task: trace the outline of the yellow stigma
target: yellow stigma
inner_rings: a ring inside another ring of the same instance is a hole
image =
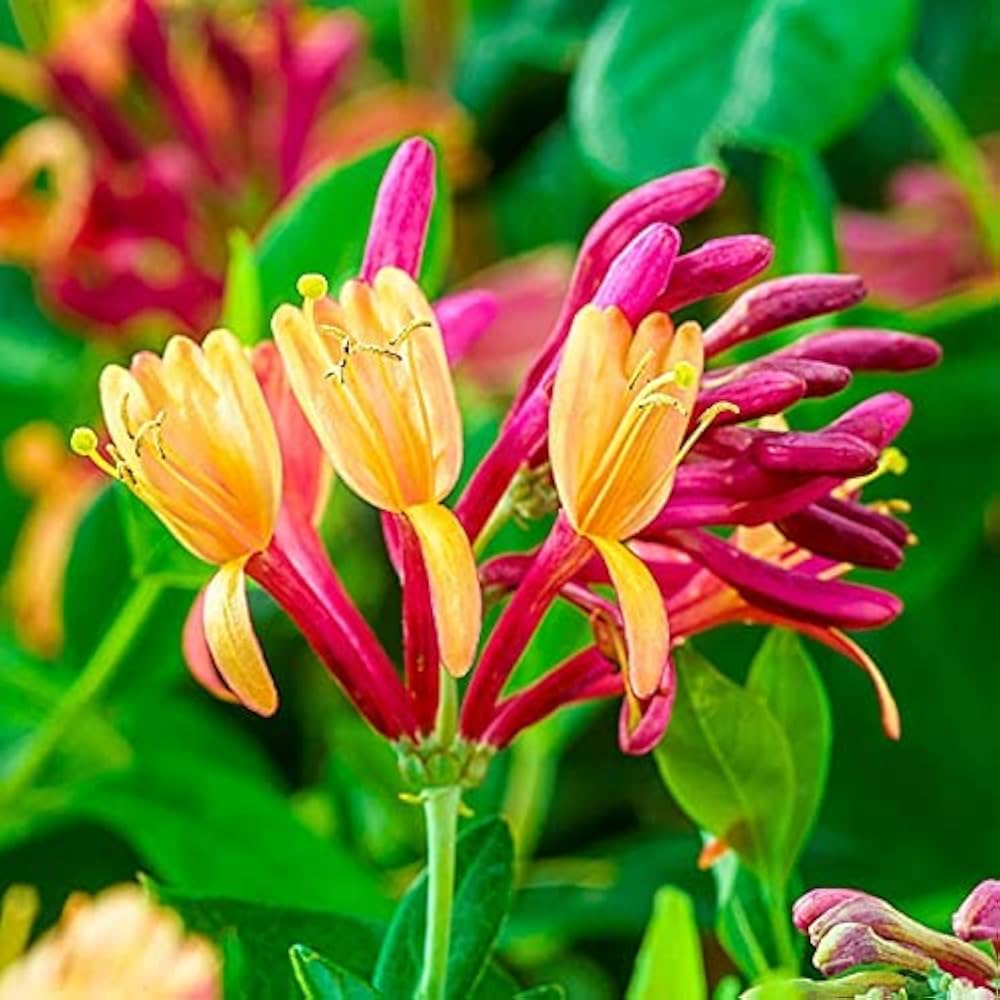
[[[697,369],[689,362],[681,360],[677,363],[674,368],[676,384],[683,389],[688,389],[694,386],[698,376]]]
[[[298,280],[296,287],[299,294],[306,300],[317,300],[326,296],[329,288],[328,283],[325,277],[316,273],[303,274]]]
[[[98,442],[98,437],[96,433],[92,428],[85,426],[78,426],[72,431],[70,439],[70,446],[72,451],[78,455],[86,457],[91,455],[96,451]]]

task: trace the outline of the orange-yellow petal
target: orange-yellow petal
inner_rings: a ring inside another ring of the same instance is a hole
[[[247,556],[225,563],[210,581],[205,592],[203,614],[205,637],[216,666],[228,686],[244,705],[260,715],[271,716],[279,706],[277,693],[251,622],[246,591],[245,566]]]
[[[668,620],[662,597],[652,575],[643,562],[620,542],[593,536],[588,536],[599,552],[607,567],[623,615],[628,653],[628,681],[635,694],[642,698],[650,697],[657,691],[669,652],[670,641]]]
[[[473,663],[481,628],[481,594],[473,552],[467,535],[455,516],[450,510],[438,504],[429,503],[409,507],[404,511],[419,539],[428,579],[441,660],[448,672],[457,677],[463,676]]]

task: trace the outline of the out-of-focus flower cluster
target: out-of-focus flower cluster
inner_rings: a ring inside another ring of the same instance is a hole
[[[185,650],[195,676],[215,694],[269,715],[279,699],[250,620],[245,577],[262,585],[297,624],[321,660],[373,727],[401,748],[405,773],[418,785],[477,781],[491,752],[562,705],[598,698],[621,698],[620,744],[627,753],[647,752],[668,725],[677,685],[672,649],[690,637],[727,621],[782,624],[826,643],[864,668],[876,688],[885,732],[898,736],[899,716],[883,676],[846,630],[878,628],[900,613],[900,601],[890,593],[840,580],[854,566],[895,569],[910,539],[901,501],[865,502],[861,492],[871,479],[905,464],[892,443],[911,415],[907,398],[889,391],[865,400],[819,431],[790,430],[784,415],[802,400],[836,393],[859,371],[906,371],[935,363],[940,350],[928,339],[884,330],[834,327],[751,361],[727,363],[728,349],[795,322],[844,309],[863,298],[863,283],[851,275],[806,275],[763,282],[745,291],[708,327],[674,318],[694,302],[739,287],[768,266],[773,248],[759,235],[724,237],[682,253],[678,225],[708,207],[723,191],[723,176],[708,167],[665,176],[621,197],[597,220],[584,241],[562,307],[493,444],[450,506],[463,458],[462,422],[448,368],[488,332],[499,308],[495,294],[470,289],[429,304],[417,282],[434,194],[434,152],[417,138],[402,144],[382,181],[359,274],[332,296],[323,276],[306,274],[299,282],[301,305],[282,305],[272,317],[273,338],[248,354],[228,331],[213,331],[201,345],[184,336],[102,373],[101,399],[109,443],[85,427],[74,433],[73,447],[144,500],[187,549],[219,569],[196,603],[185,630]],[[403,590],[403,665],[399,672],[342,585],[314,525],[326,495],[330,470],[381,514],[385,543]],[[593,642],[518,691],[506,691],[514,669],[552,603],[561,597],[592,624]],[[513,516],[552,519],[539,549],[481,557],[498,528]],[[480,637],[483,599],[509,600],[485,640]],[[470,677],[458,707],[448,678]]]
[[[217,316],[227,255],[227,236],[234,227],[256,233],[312,171],[419,131],[433,135],[443,145],[452,174],[460,179],[472,168],[470,121],[446,96],[405,84],[381,82],[366,61],[364,22],[348,12],[315,13],[293,0],[198,6],[154,0],[111,0],[82,4],[54,3],[52,34],[40,65],[0,59],[0,85],[25,94],[47,113],[11,139],[0,156],[0,256],[36,267],[48,300],[92,331],[116,335],[140,322],[165,321],[198,336]]]
[[[37,907],[37,896],[26,886],[12,886],[4,896],[0,936],[7,965],[0,972],[0,1000],[26,1000],[30,998],[61,998],[65,1000],[92,1000],[99,997],[147,997],[151,1000],[217,1000],[222,997],[221,964],[213,944],[196,935],[186,933],[177,914],[150,901],[138,885],[124,884],[105,890],[93,898],[79,892],[68,898],[59,923],[43,935],[22,955],[15,952],[26,943]]]

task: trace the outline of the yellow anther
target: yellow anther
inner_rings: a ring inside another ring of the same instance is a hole
[[[329,286],[325,277],[316,273],[309,273],[301,276],[298,280],[296,286],[298,292],[304,299],[313,301],[326,297]]]
[[[655,406],[667,406],[672,408],[685,417],[689,415],[687,409],[681,401],[675,397],[667,393],[655,392],[645,393],[641,395],[636,404],[637,408],[642,409]]]
[[[671,471],[677,468],[690,452],[700,438],[704,434],[719,415],[723,413],[739,414],[740,410],[739,406],[732,402],[723,400],[710,405],[699,418],[696,427],[684,442],[671,463]]]
[[[158,455],[163,461],[167,460],[162,441],[162,427],[166,413],[161,410],[152,418],[142,423],[133,436],[136,455],[140,455],[143,441],[147,436],[151,438]]]
[[[388,341],[389,347],[394,347],[404,342],[409,335],[417,329],[426,328],[433,328],[433,324],[429,319],[415,318],[408,323],[396,334]]]
[[[634,390],[643,373],[653,358],[653,354],[652,350],[647,350],[639,360],[628,380],[627,386],[629,391]]]
[[[72,431],[70,439],[70,446],[72,451],[80,456],[89,457],[97,451],[98,437],[96,433],[92,428],[85,426],[78,426]]]
[[[897,475],[901,475],[906,472],[908,465],[908,461],[904,453],[898,448],[893,446],[884,449],[880,457],[879,464],[881,470]]]

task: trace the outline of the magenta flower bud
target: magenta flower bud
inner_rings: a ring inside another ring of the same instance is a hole
[[[940,360],[942,352],[940,345],[930,338],[899,332],[875,329],[842,328],[810,335],[777,353],[779,357],[806,358],[844,366],[853,371],[909,371],[932,366]]]
[[[777,526],[785,537],[817,555],[825,556],[837,562],[880,569],[895,569],[903,562],[903,550],[875,529],[868,527],[814,504],[799,512],[778,521]]]
[[[1000,879],[987,879],[975,887],[954,915],[952,924],[956,935],[964,941],[990,941],[995,949],[1000,953]]]
[[[870,473],[877,467],[880,450],[863,439],[841,432],[821,431],[817,432],[793,432],[769,434],[755,439],[751,448],[751,457],[756,464],[770,472],[814,475],[825,474],[851,477]]]
[[[804,397],[807,384],[798,376],[789,372],[748,367],[745,372],[729,381],[716,382],[698,393],[694,413],[695,419],[716,403],[725,401],[734,404],[739,410],[720,412],[714,422],[714,426],[724,426],[730,423],[742,422],[770,414],[780,413]]]
[[[794,903],[792,913],[793,923],[801,933],[806,934],[811,924],[831,908],[849,899],[865,898],[870,899],[874,898],[859,890],[840,888],[817,888],[806,893]]]
[[[770,240],[758,235],[739,235],[711,240],[687,254],[678,257],[668,287],[654,307],[662,311],[676,310],[707,297],[725,292],[740,285],[768,267],[773,258],[774,248]]]
[[[652,309],[657,299],[667,286],[680,244],[680,234],[672,226],[660,223],[654,223],[642,230],[612,262],[593,299],[593,303],[602,308],[614,306],[620,309],[634,327]]]
[[[828,427],[833,431],[841,431],[861,437],[881,448],[889,444],[906,425],[912,412],[912,404],[906,397],[894,392],[884,392],[865,400],[843,414]]]
[[[930,972],[934,966],[933,960],[918,951],[896,942],[884,939],[869,926],[859,923],[842,923],[837,925],[824,936],[816,947],[813,958],[813,965],[826,976],[834,976],[859,966],[874,964],[886,965],[916,972]]]
[[[458,363],[496,319],[499,312],[499,302],[495,293],[482,290],[469,290],[454,293],[441,299],[434,303],[434,311],[440,327],[449,364],[453,366]]]
[[[864,297],[864,287],[860,278],[853,275],[818,274],[814,275],[800,275],[766,281],[742,294],[705,332],[705,353],[708,358],[737,344],[807,318],[841,310],[857,303]]]
[[[753,363],[752,367],[757,370],[776,370],[795,375],[803,380],[806,386],[805,397],[822,397],[831,395],[843,389],[851,380],[851,370],[844,366],[810,359],[776,357],[771,355]]]
[[[908,526],[896,518],[876,511],[857,502],[832,496],[828,496],[819,501],[819,506],[879,532],[899,547],[905,545],[911,535]]]
[[[363,281],[371,281],[382,267],[395,267],[404,270],[414,278],[418,277],[435,193],[435,154],[432,146],[423,138],[411,138],[400,145],[390,161],[379,187],[360,275]]]

